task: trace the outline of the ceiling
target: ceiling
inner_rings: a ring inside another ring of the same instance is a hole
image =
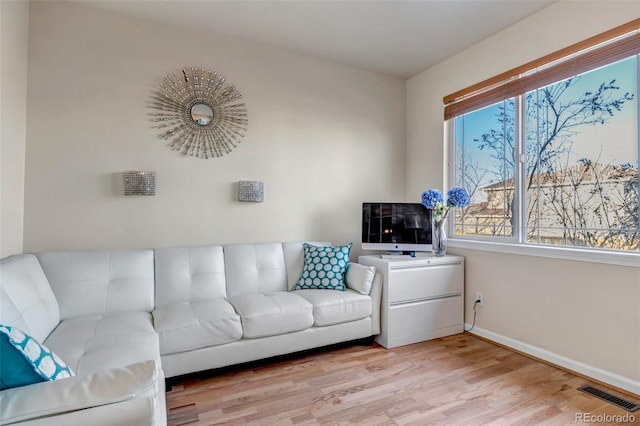
[[[354,66],[403,78],[409,78],[555,2],[547,0],[392,0],[385,1],[355,0],[333,1],[329,0],[249,1],[193,0],[75,0],[85,4],[149,20],[240,39],[251,42],[350,66]]]

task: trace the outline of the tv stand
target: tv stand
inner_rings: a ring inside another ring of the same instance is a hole
[[[411,255],[399,254],[381,254],[378,256],[380,259],[397,260],[403,259],[406,260],[415,259]]]
[[[374,266],[383,276],[383,283],[381,309],[381,333],[374,339],[386,349],[463,332],[464,316],[463,302],[464,298],[464,257],[447,255],[441,257],[429,256],[410,258],[403,256],[384,258],[379,255],[372,256],[359,256],[358,263],[369,266]]]
[[[407,258],[412,258],[416,257],[416,252],[414,251],[405,251],[393,250],[389,250],[381,254],[380,253],[380,258],[394,259]]]
[[[429,257],[433,257],[432,253],[426,252],[404,251],[388,251],[377,256],[382,259],[391,259],[389,260],[398,259],[416,259]]]

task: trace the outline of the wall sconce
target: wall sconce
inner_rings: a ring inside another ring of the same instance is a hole
[[[257,181],[238,181],[238,201],[255,202],[263,202],[264,196],[264,186],[263,182]]]
[[[156,188],[155,183],[155,172],[147,171],[123,171],[124,191],[124,195],[131,195],[154,196]]]

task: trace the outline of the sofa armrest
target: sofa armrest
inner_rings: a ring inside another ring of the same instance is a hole
[[[374,278],[371,289],[370,296],[372,299],[372,315],[371,319],[372,329],[372,335],[376,335],[380,334],[381,328],[381,305],[383,277],[381,273],[376,272]]]
[[[161,375],[155,361],[138,362],[125,367],[97,372],[89,375],[76,376],[60,380],[41,382],[36,384],[0,391],[0,424],[6,424],[68,413],[83,409],[118,403],[144,396],[152,395],[157,392],[158,380],[162,380]]]

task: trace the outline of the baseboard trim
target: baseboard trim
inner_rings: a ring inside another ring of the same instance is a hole
[[[578,374],[601,382],[630,393],[634,395],[640,395],[640,381],[633,380],[629,378],[580,362],[532,345],[475,326],[469,333],[504,346]],[[470,330],[471,324],[465,323],[465,330]]]

